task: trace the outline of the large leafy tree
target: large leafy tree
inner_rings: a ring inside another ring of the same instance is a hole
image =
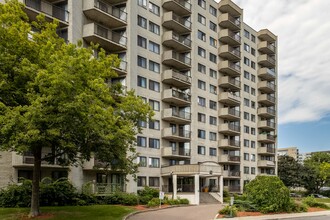
[[[278,156],[278,175],[279,177],[287,187],[297,187],[302,186],[302,179],[305,175],[306,170],[302,164],[297,162],[293,157],[288,156],[284,155],[286,156]]]
[[[133,160],[136,155],[134,150],[135,136],[140,130],[138,120],[145,120],[153,114],[149,106],[131,92],[124,93],[120,85],[109,85],[110,79],[117,76],[112,68],[120,64],[116,56],[106,56],[103,50],[94,58],[93,53],[93,48],[85,48],[71,44],[67,44],[56,35],[57,22],[47,23],[41,15],[37,22],[29,23],[26,14],[21,10],[24,6],[14,1],[9,1],[5,4],[0,4],[0,150],[13,151],[20,153],[31,152],[34,157],[32,198],[30,216],[39,216],[39,183],[42,160],[52,162],[56,159],[67,166],[80,160],[90,160],[92,152],[100,160],[106,163],[109,168],[122,171],[127,174],[133,174],[137,171]],[[45,148],[51,149],[51,153],[45,155],[41,154]]]

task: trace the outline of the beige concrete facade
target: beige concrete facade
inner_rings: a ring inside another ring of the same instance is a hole
[[[278,148],[277,153],[278,156],[288,156],[292,157],[296,160],[298,160],[299,153],[299,149],[296,147],[289,147],[287,148]]]
[[[232,192],[241,192],[245,182],[252,180],[257,175],[276,175],[277,105],[277,37],[267,29],[256,31],[243,22],[243,10],[230,0],[223,0],[218,3],[212,0],[142,0],[132,1],[118,0],[50,1],[24,0],[28,14],[32,20],[37,13],[44,12],[49,19],[58,18],[60,22],[59,34],[73,44],[82,39],[86,46],[91,42],[97,43],[110,53],[116,53],[122,60],[120,67],[116,68],[119,77],[113,82],[120,82],[129,89],[133,89],[155,109],[155,123],[142,123],[145,127],[142,134],[138,135],[138,144],[136,148],[141,157],[137,161],[140,165],[137,183],[129,176],[130,181],[126,185],[126,191],[134,192],[146,185],[171,193],[188,198],[195,204],[199,204],[198,192],[212,190],[219,193],[225,188]],[[69,177],[79,187],[87,181],[121,183],[119,175],[103,176],[93,169],[95,163],[94,159],[80,168],[70,168]],[[17,182],[17,175],[11,178]],[[8,165],[7,170],[14,168]]]

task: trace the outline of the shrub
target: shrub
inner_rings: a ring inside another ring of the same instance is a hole
[[[292,204],[290,203],[292,202],[289,195],[289,190],[277,176],[257,176],[256,178],[247,184],[246,183],[244,195],[248,201],[250,201],[255,204],[257,209],[262,212],[266,213],[271,212],[286,212]]]
[[[184,198],[185,199],[179,199],[179,203],[182,204],[189,204],[189,200]]]
[[[223,191],[223,197],[229,197],[229,191],[225,189]]]
[[[256,205],[251,202],[252,201],[240,200],[234,200],[234,204],[238,209],[238,210],[242,211],[255,212],[257,211],[257,209]]]
[[[238,209],[234,206],[230,206],[228,205],[226,206],[218,212],[220,213],[218,214],[227,215],[232,215],[234,217],[238,216],[237,215]]]
[[[305,198],[302,201],[303,204],[305,204],[310,207],[316,207],[320,208],[329,209],[329,208],[326,204],[319,202],[312,196],[309,196]]]
[[[29,207],[31,202],[32,185],[32,181],[31,180],[27,180],[23,179],[21,184],[15,184],[9,185],[6,189],[2,189],[0,192],[0,207]]]
[[[153,188],[147,187],[146,187],[142,190],[140,190],[138,191],[139,201],[141,204],[146,204],[153,198],[158,198],[159,196],[159,190]]]
[[[160,205],[160,199],[158,198],[153,198],[147,203],[147,207],[155,207]]]

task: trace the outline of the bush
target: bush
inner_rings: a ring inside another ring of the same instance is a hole
[[[120,205],[118,204],[124,205],[133,206],[138,204],[138,197],[137,195],[133,193],[116,192],[108,196],[102,197],[99,198],[99,203],[104,204],[105,204]]]
[[[232,215],[234,217],[238,216],[237,215],[238,209],[234,206],[230,206],[228,205],[226,206],[218,212],[220,213],[218,214],[227,215]]]
[[[305,198],[302,201],[303,204],[305,204],[310,207],[316,207],[320,208],[329,209],[329,208],[326,204],[319,202],[312,196],[309,196]]]
[[[256,205],[249,201],[243,200],[234,200],[234,204],[238,209],[238,210],[242,211],[255,212],[257,211],[257,209]]]
[[[277,176],[257,176],[256,178],[247,184],[246,183],[244,195],[246,199],[256,205],[256,208],[260,211],[265,213],[272,212],[285,212],[289,211],[289,207],[293,205],[289,195],[289,190]]]
[[[229,191],[225,189],[223,191],[223,197],[229,197]]]
[[[189,200],[187,199],[179,199],[179,203],[182,204],[189,204]]]
[[[160,199],[158,198],[153,198],[147,203],[147,207],[156,207],[160,205]]]
[[[140,204],[148,204],[149,201],[154,198],[158,198],[159,196],[159,190],[153,188],[147,187],[146,187],[142,190],[140,190],[138,191],[139,201]]]
[[[31,203],[32,184],[32,180],[23,180],[22,183],[9,185],[6,189],[2,189],[0,192],[0,207],[29,207]]]

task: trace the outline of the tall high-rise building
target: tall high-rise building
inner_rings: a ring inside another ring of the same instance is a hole
[[[120,82],[129,89],[134,89],[155,111],[155,120],[141,123],[144,128],[143,133],[137,136],[137,146],[139,169],[136,182],[129,176],[129,182],[124,183],[123,174],[114,172],[106,174],[99,170],[92,168],[98,163],[96,158],[79,167],[61,167],[57,165],[43,165],[42,176],[51,176],[55,178],[67,175],[79,189],[84,183],[92,181],[96,185],[104,188],[94,188],[98,194],[118,187],[129,192],[134,192],[145,186],[155,187],[183,198],[189,198],[192,203],[199,204],[199,192],[215,191],[221,193],[224,188],[232,192],[241,192],[245,183],[253,179],[258,175],[276,175],[277,99],[277,37],[267,29],[257,31],[243,22],[243,10],[230,0],[222,0],[218,3],[212,0],[65,0],[23,0],[27,14],[32,21],[40,13],[45,13],[48,20],[59,19],[58,34],[69,42],[76,43],[81,40],[86,47],[92,42],[98,44],[108,52],[117,54],[122,62],[116,70],[119,76],[112,82]],[[11,180],[15,182],[20,177],[31,178],[31,162],[33,158],[28,153],[23,156],[3,152],[0,159],[1,173],[6,177],[0,179],[0,184],[5,185]]]

